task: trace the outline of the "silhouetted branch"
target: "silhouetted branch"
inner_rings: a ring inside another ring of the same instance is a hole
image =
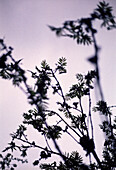
[[[91,114],[91,101],[90,92],[89,95],[89,115],[91,127],[92,137],[93,141],[94,139],[93,128],[93,124]]]
[[[60,116],[57,112],[53,111],[52,111],[55,115],[56,115],[64,122],[66,126],[72,130],[78,137],[82,137],[78,134],[80,133],[76,133],[78,132],[70,126],[62,117],[63,116]],[[51,111],[47,110],[45,111],[51,112]],[[80,132],[82,133],[81,130]]]
[[[29,144],[30,147],[38,148],[42,150],[45,150],[46,152],[46,148],[35,144],[35,142],[30,142],[21,138],[16,137],[18,138],[15,139],[23,142],[27,144]],[[51,149],[47,151],[49,152],[56,155],[61,156],[60,153],[53,151]]]
[[[2,151],[5,152],[11,149],[12,153],[16,149],[21,152],[21,156],[23,157],[27,156],[27,150],[31,148],[36,148],[42,150],[40,153],[40,159],[35,160],[33,163],[34,166],[38,165],[41,159],[46,159],[53,154],[60,156],[64,163],[60,162],[58,166],[56,162],[49,164],[42,164],[41,169],[68,169],[72,170],[80,168],[89,170],[90,169],[108,169],[110,170],[115,167],[116,163],[116,154],[115,150],[116,142],[114,130],[116,129],[116,116],[113,123],[113,117],[110,108],[116,107],[116,106],[108,106],[104,99],[103,91],[101,85],[100,73],[98,60],[99,58],[99,47],[97,43],[95,33],[96,35],[97,31],[93,26],[93,21],[99,20],[102,22],[100,26],[105,27],[109,30],[115,28],[116,28],[116,23],[114,19],[115,18],[112,13],[112,7],[104,1],[99,3],[97,7],[89,17],[78,20],[72,21],[68,21],[64,22],[62,27],[57,28],[52,26],[49,26],[52,31],[55,31],[57,36],[63,36],[72,38],[76,40],[78,44],[88,45],[93,44],[94,50],[94,55],[87,60],[95,66],[95,71],[91,71],[84,75],[78,73],[76,77],[78,81],[77,84],[72,85],[69,91],[65,96],[61,85],[56,75],[58,74],[62,74],[67,72],[66,68],[67,64],[66,59],[63,57],[59,58],[54,71],[53,71],[44,59],[41,64],[40,70],[36,65],[36,72],[30,71],[32,77],[34,81],[34,85],[32,88],[28,83],[25,70],[20,67],[20,63],[23,59],[16,61],[12,56],[12,52],[13,48],[6,46],[3,39],[0,39],[1,50],[0,63],[0,76],[4,79],[12,80],[13,85],[18,86],[23,92],[27,97],[29,103],[35,107],[35,109],[30,110],[26,113],[23,114],[24,120],[22,126],[21,124],[15,133],[11,134],[12,139],[8,146]],[[101,162],[95,150],[92,115],[91,110],[91,101],[90,90],[94,88],[93,85],[93,79],[96,78],[97,84],[99,91],[101,99],[93,109],[94,112],[98,111],[99,112],[106,117],[106,120],[101,123],[100,127],[106,135],[103,152],[103,159]],[[86,153],[86,156],[89,156],[90,166],[82,163],[82,159],[76,150],[70,154],[64,154],[59,145],[58,144],[58,139],[64,134],[65,136],[66,132],[71,138],[71,139],[81,146]],[[26,134],[24,132],[28,129],[24,124],[33,126],[32,127],[39,133],[44,137],[46,147],[40,146],[34,143],[36,141],[29,142]],[[53,95],[58,94],[62,100],[62,102],[57,101],[56,103],[61,107],[56,111],[46,109],[48,105],[48,99],[47,95],[50,88],[53,90]],[[10,168],[11,161],[14,160],[13,156],[8,153],[4,159],[1,153],[0,155],[0,159],[3,159],[0,162],[0,168],[4,169],[6,168]],[[87,114],[84,110],[82,100],[84,96],[89,96],[87,97],[89,104],[89,112],[87,122],[86,121]],[[55,115],[58,119],[54,119],[53,125],[49,126],[49,117]],[[52,150],[51,144],[47,140],[51,139],[54,145],[56,152]],[[92,154],[98,165],[92,164],[91,157],[91,153]],[[73,106],[69,105],[66,96],[73,102]],[[14,141],[17,140],[23,143],[22,145],[19,145]],[[50,83],[55,80],[55,86]],[[65,129],[61,128],[63,123]],[[76,98],[76,102],[72,101]],[[14,164],[13,166],[15,167],[18,165]],[[89,131],[89,125],[91,128]],[[11,169],[15,169],[12,166]],[[68,121],[66,120],[71,119]]]

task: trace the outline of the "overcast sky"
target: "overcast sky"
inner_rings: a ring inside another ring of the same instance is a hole
[[[88,16],[96,6],[96,4],[100,1],[96,0],[31,0],[0,0],[0,38],[5,38],[6,44],[14,48],[13,56],[17,59],[23,58],[22,65],[25,69],[29,70],[34,70],[35,65],[39,66],[42,60],[46,59],[48,63],[52,66],[54,66],[54,63],[62,56],[67,58],[68,66],[68,73],[67,77],[62,79],[62,84],[64,89],[68,89],[70,87],[71,83],[75,81],[75,73],[85,73],[89,70],[94,68],[88,63],[86,59],[93,54],[94,54],[94,50],[92,46],[86,47],[78,45],[73,40],[66,38],[60,38],[56,37],[54,33],[49,30],[48,25],[59,26],[66,20],[73,20],[83,17]],[[1,142],[0,150],[4,148],[9,140],[10,140],[9,133],[13,132],[21,122],[22,118],[22,113],[28,110],[29,106],[27,103],[26,97],[19,89],[12,87],[12,83],[4,80],[0,80],[0,144]],[[116,105],[116,81],[115,77],[116,73],[116,31],[109,31],[99,29],[97,37],[98,43],[101,47],[100,58],[100,67],[102,84],[106,100],[108,101],[109,105]],[[114,14],[116,15],[116,0],[108,0],[105,2],[110,2],[114,9]]]

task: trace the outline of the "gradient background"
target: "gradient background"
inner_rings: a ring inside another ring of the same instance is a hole
[[[22,64],[23,63],[22,67],[28,70],[34,70],[35,65],[39,66],[42,60],[46,59],[49,64],[53,67],[59,57],[66,57],[68,64],[67,71],[68,69],[68,74],[61,79],[64,91],[66,91],[75,81],[75,73],[85,73],[89,70],[93,69],[93,66],[88,63],[86,59],[90,56],[94,54],[94,50],[92,46],[81,46],[76,44],[73,40],[66,38],[59,38],[52,32],[50,30],[47,25],[60,26],[66,20],[74,20],[83,17],[87,17],[92,12],[96,5],[100,1],[96,0],[0,0],[0,38],[5,38],[6,44],[14,48],[13,56],[17,59],[23,58]],[[22,114],[27,111],[30,107],[27,102],[26,96],[17,88],[13,87],[11,82],[6,81],[0,79],[0,144],[0,151],[5,147],[10,140],[9,134],[15,130],[22,121]],[[116,105],[116,81],[115,77],[116,71],[116,31],[114,30],[110,32],[105,29],[99,29],[97,36],[97,40],[98,44],[101,48],[100,55],[100,62],[101,80],[105,98],[109,105]],[[101,136],[95,130],[96,139],[99,144],[97,149],[100,156],[100,150],[103,142],[103,137]],[[116,0],[106,0],[106,2],[110,2],[110,5],[113,6],[115,16],[116,14]],[[37,169],[28,165],[27,164],[28,170]],[[29,159],[36,158],[37,154],[31,155]],[[99,122],[99,117],[94,119],[94,122]],[[64,146],[69,148],[69,142]],[[33,138],[35,134],[32,133],[31,136]],[[96,27],[99,28],[99,25],[96,24]],[[97,100],[100,96],[96,96]],[[20,169],[24,170],[20,167],[16,169]],[[75,146],[70,146],[71,149]]]

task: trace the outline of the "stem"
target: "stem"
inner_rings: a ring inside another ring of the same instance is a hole
[[[101,164],[100,160],[97,155],[95,151],[94,149],[92,153],[95,159],[99,166],[101,170],[103,170],[103,168]]]
[[[62,153],[62,152],[55,139],[54,140],[54,136],[52,136],[52,134],[49,129],[49,127],[46,121],[45,120],[45,125],[48,130],[49,133],[51,137],[55,147],[59,153],[59,154],[67,166],[68,166],[67,163],[66,158]],[[44,119],[44,118],[43,117],[43,119]]]
[[[67,105],[63,92],[62,88],[59,82],[54,73],[52,69],[51,70],[52,74],[54,78],[59,86],[59,88],[61,92],[61,96],[63,100],[63,104],[64,104],[69,115],[71,119],[75,124],[76,126],[76,123],[68,108]],[[78,129],[82,135],[84,135],[83,132],[84,131],[81,131],[78,127]]]
[[[35,144],[34,145],[30,142],[29,141],[16,137],[18,138],[14,138],[28,144],[32,146],[30,147],[35,147],[46,151],[45,147],[42,147]],[[50,150],[47,151],[53,154],[58,155],[60,156],[61,155],[57,152]]]
[[[66,125],[68,127],[79,137],[81,137],[69,124],[56,112],[54,112]],[[47,111],[49,112],[50,111],[46,110]],[[52,110],[52,112],[53,112],[53,111]]]
[[[79,101],[81,110],[82,116],[84,116],[83,107],[82,108],[81,97]],[[84,124],[86,128],[87,135],[89,138],[89,134],[88,129],[84,118]],[[82,130],[83,130],[83,129],[82,128]],[[83,132],[83,134],[84,134],[84,133]]]
[[[89,155],[89,160],[90,164],[92,164],[91,157],[91,152]]]
[[[91,102],[90,91],[89,94],[89,114],[91,127],[92,135],[92,139],[94,139],[93,130],[93,126],[91,114]]]
[[[74,137],[75,136],[71,135],[71,132],[70,134],[67,130],[66,133],[72,138],[74,138],[73,139],[76,143],[80,144]]]
[[[102,102],[103,101],[104,101],[103,91],[101,86],[100,75],[99,70],[98,59],[98,55],[99,49],[96,41],[95,34],[93,31],[93,29],[91,29],[92,37],[93,37],[93,41],[95,52],[96,64],[95,62],[97,76],[97,82],[100,94]],[[91,26],[91,28],[92,28],[92,27]]]
[[[52,150],[49,144],[45,135],[44,136],[45,140],[48,147],[51,152]]]

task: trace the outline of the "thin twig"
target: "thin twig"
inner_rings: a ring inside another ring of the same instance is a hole
[[[52,151],[52,150],[49,144],[45,134],[44,133],[44,137],[47,145],[50,151]]]
[[[92,164],[91,157],[91,152],[89,155],[89,159],[90,165]]]
[[[63,119],[57,112],[53,111],[52,112],[58,116],[66,125],[66,126],[72,130],[78,137],[82,137],[76,132],[78,131],[76,131]],[[47,110],[45,111],[49,112],[51,111]]]
[[[82,116],[84,116],[83,107],[82,108],[81,97],[79,101],[81,110]],[[89,138],[89,134],[88,129],[84,118],[84,124],[86,128],[87,135]],[[83,128],[81,129],[83,130]],[[85,132],[83,132],[83,133],[84,133]]]
[[[116,105],[112,105],[114,106],[108,106],[108,108],[115,108],[116,106]]]
[[[66,132],[76,143],[81,144],[75,139],[77,138],[74,138],[73,134],[72,136],[70,132],[66,131]]]
[[[94,139],[93,126],[93,124],[91,114],[91,102],[90,91],[89,94],[89,115],[91,127],[92,137],[92,139]]]
[[[76,126],[76,123],[68,108],[67,105],[63,92],[63,91],[59,82],[54,73],[52,69],[51,70],[52,74],[54,78],[59,86],[59,88],[61,92],[61,96],[63,100],[63,102],[69,115],[71,119],[75,124]],[[82,133],[83,136],[83,132],[81,131],[79,130],[81,129],[77,129]]]
[[[34,142],[34,145],[32,141],[32,143],[28,141],[17,137],[18,138],[14,138],[16,139],[23,142],[28,144],[32,147],[38,148],[46,151],[46,148],[35,144]],[[47,151],[53,154],[61,156],[59,153],[51,150],[49,150]]]

